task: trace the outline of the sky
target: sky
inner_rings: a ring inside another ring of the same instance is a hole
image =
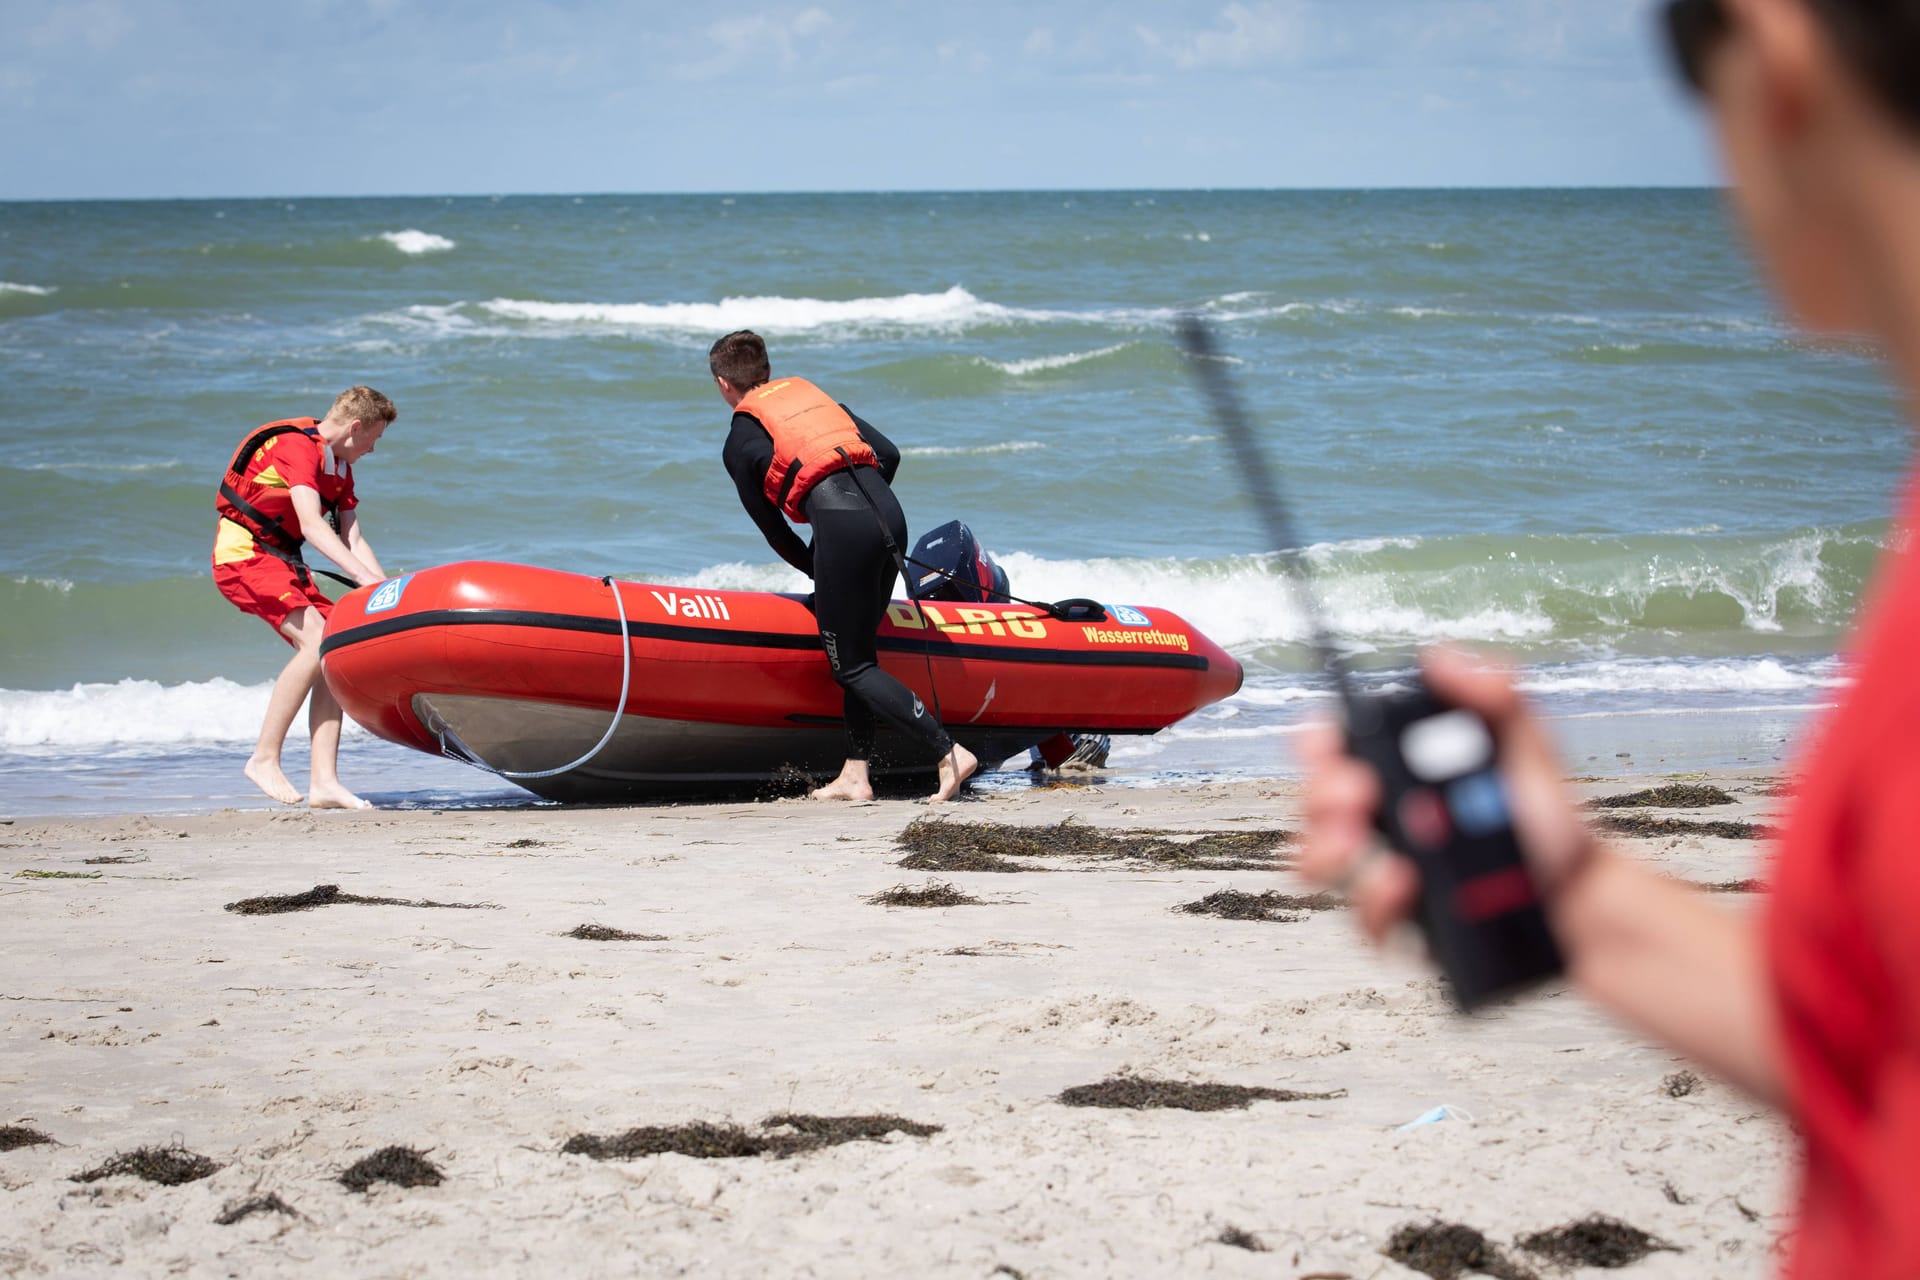
[[[314,195],[900,190],[1705,185],[1719,180],[1701,120],[1673,86],[1654,36],[1654,0],[969,0],[958,4],[873,0],[726,3],[637,0],[0,0],[0,199]]]

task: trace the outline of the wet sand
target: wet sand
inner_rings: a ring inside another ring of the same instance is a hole
[[[0,1123],[53,1139],[0,1152],[0,1274],[466,1275],[1412,1276],[1380,1253],[1398,1227],[1437,1220],[1471,1225],[1543,1275],[1515,1238],[1602,1212],[1671,1243],[1627,1272],[1642,1277],[1768,1276],[1791,1168],[1785,1128],[1724,1085],[1674,1079],[1683,1067],[1556,987],[1470,1020],[1456,1016],[1423,968],[1369,953],[1340,909],[1248,922],[1174,910],[1222,890],[1304,892],[1285,869],[1194,870],[1100,859],[1036,858],[1029,873],[905,871],[895,837],[927,810],[906,800],[846,808],[799,801],[625,809],[335,813],[232,811],[185,818],[15,819],[0,827]],[[1287,783],[1238,783],[1152,790],[1088,787],[1005,793],[948,807],[954,821],[1198,832],[1297,828],[1298,789]],[[570,1138],[700,1122],[792,1137],[769,1116],[888,1116],[939,1130],[738,1159],[659,1154],[622,1161],[561,1152]],[[1671,830],[1622,840],[1676,876],[1724,886],[1762,874],[1762,841]],[[1121,1076],[1273,1091],[1220,1111],[1067,1106],[1061,1093]],[[220,1166],[212,1175],[167,1187],[122,1174],[74,1182],[120,1153],[175,1144]],[[1779,807],[1758,772],[1709,776],[1739,803],[1655,816],[1762,822]],[[393,1145],[440,1170],[439,1185],[341,1184],[348,1166]],[[946,883],[980,903],[944,907],[880,906],[874,894]],[[242,915],[225,904],[328,886],[307,910]],[[1612,795],[1668,780],[1651,776],[1582,784],[1586,795]],[[223,1226],[215,1219],[267,1195],[279,1203]],[[584,924],[642,937],[607,941],[568,936]],[[1727,892],[1728,909],[1752,910],[1756,894]],[[1397,1129],[1440,1105],[1449,1119]]]

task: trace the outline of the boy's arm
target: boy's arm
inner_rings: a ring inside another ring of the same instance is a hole
[[[351,552],[383,579],[387,577],[364,533],[363,527],[358,522],[356,509],[349,508],[339,512],[340,534]]]
[[[355,554],[325,520],[318,490],[307,486],[294,484],[289,491],[302,537],[317,550],[363,586],[378,584],[384,577],[375,565],[370,565]]]

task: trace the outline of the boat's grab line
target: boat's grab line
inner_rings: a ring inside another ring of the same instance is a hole
[[[323,639],[321,651],[323,657],[346,646],[416,629],[446,625],[514,626],[736,647],[803,650],[821,650],[818,635],[735,631],[669,624],[622,621],[554,612],[487,608],[425,610],[364,623]],[[1044,664],[1208,669],[1208,658],[1197,654],[1136,651],[1114,652],[963,644],[953,641],[881,636],[877,644],[880,649],[955,658]]]

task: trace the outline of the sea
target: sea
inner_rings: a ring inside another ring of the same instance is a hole
[[[390,572],[479,557],[708,588],[805,589],[749,524],[718,461],[728,416],[706,373],[705,350],[719,334],[749,326],[768,338],[776,372],[809,376],[888,434],[905,454],[896,486],[914,533],[961,518],[1008,571],[1016,594],[1171,608],[1236,654],[1248,673],[1241,693],[1151,737],[1117,739],[1101,786],[1294,777],[1289,738],[1333,703],[1283,566],[1172,336],[1182,313],[1207,319],[1284,492],[1298,561],[1311,567],[1326,626],[1372,687],[1404,684],[1419,646],[1462,641],[1514,665],[1578,775],[1785,767],[1806,724],[1845,687],[1845,639],[1890,528],[1910,443],[1870,349],[1802,340],[1775,312],[1718,190],[1660,190],[1176,191],[541,196],[0,203],[0,814],[171,813],[268,805],[239,775],[286,647],[217,596],[208,576],[215,483],[241,438],[268,419],[322,414],[338,389],[365,381],[393,396],[401,416],[357,474],[364,526]],[[484,772],[389,745],[349,725],[342,778],[381,805],[432,807],[530,803],[532,798]],[[1034,786],[1021,758],[982,778],[986,789]],[[296,781],[305,770],[303,721],[286,758]]]

